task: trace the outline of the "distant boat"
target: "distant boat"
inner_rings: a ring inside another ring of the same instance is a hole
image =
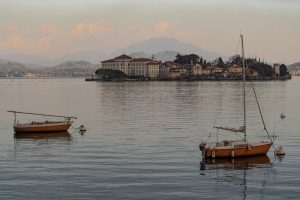
[[[244,35],[240,35],[242,47],[243,77],[243,116],[244,125],[238,128],[231,128],[219,126],[213,127],[219,130],[223,130],[232,132],[236,134],[243,133],[244,135],[243,139],[239,140],[230,140],[219,141],[209,144],[203,141],[199,146],[203,156],[209,158],[221,158],[232,157],[230,158],[239,157],[245,157],[261,155],[266,155],[270,148],[273,144],[274,140],[269,134],[264,121],[256,94],[253,84],[251,84],[253,89],[256,100],[259,110],[263,125],[268,137],[265,141],[257,142],[250,142],[247,140],[246,117],[246,87],[245,89],[246,81],[246,71],[244,55],[243,36]],[[216,139],[218,140],[218,135]]]
[[[12,111],[7,111],[14,113],[15,118],[14,121],[14,129],[15,133],[37,133],[62,132],[66,132],[72,124],[74,120],[78,118],[74,117],[56,115],[42,114],[24,112]],[[51,121],[47,120],[43,121],[33,121],[30,123],[19,123],[17,120],[17,114],[34,115],[50,117],[54,117],[63,118],[63,120],[55,121]]]

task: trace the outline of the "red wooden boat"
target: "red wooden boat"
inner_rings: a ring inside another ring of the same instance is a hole
[[[74,119],[78,119],[76,117],[72,117],[66,116],[55,115],[41,114],[24,112],[12,111],[7,111],[14,113],[15,117],[14,124],[14,131],[17,133],[40,133],[59,132],[63,132],[67,131],[72,124],[74,120]],[[51,121],[47,120],[43,121],[33,121],[30,123],[19,123],[17,120],[17,114],[36,115],[40,116],[53,117],[63,118],[63,120],[55,121]]]

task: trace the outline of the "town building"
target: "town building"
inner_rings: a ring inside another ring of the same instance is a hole
[[[147,58],[135,58],[131,60],[130,60],[128,64],[128,71],[127,75],[135,77],[149,77],[148,68],[147,62],[152,62],[152,60]]]
[[[128,75],[129,73],[129,63],[133,58],[125,54],[119,56],[112,59],[106,60],[101,62],[101,68],[104,69],[110,69],[122,71],[124,73]]]
[[[276,63],[273,65],[273,68],[275,76],[280,76],[280,64]]]
[[[159,79],[160,75],[160,67],[161,63],[156,61],[151,61],[146,63],[148,70],[148,77],[153,80],[158,79]]]

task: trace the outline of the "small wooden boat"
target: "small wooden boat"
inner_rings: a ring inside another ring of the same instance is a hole
[[[63,132],[67,131],[72,124],[74,120],[78,118],[74,117],[56,115],[42,114],[24,112],[12,111],[7,111],[14,113],[15,118],[14,121],[14,131],[17,133],[38,133],[59,132]],[[33,121],[30,123],[19,123],[17,120],[17,114],[35,115],[48,117],[52,117],[63,118],[63,120],[55,121],[51,121],[47,120],[43,121]]]

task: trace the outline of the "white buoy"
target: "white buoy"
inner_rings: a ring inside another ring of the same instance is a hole
[[[283,119],[287,116],[283,113],[282,112],[280,116],[281,118],[282,119]]]
[[[79,128],[80,133],[81,132],[85,132],[86,130],[85,126],[83,125],[82,124]]]
[[[276,150],[276,155],[285,155],[285,153],[282,147],[281,146],[277,149]]]

